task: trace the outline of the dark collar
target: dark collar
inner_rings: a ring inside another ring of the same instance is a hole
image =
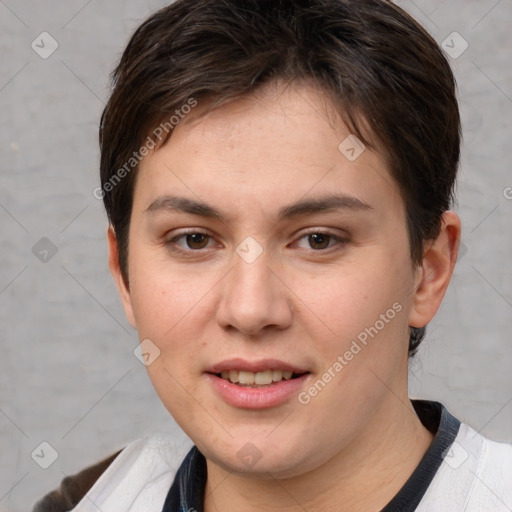
[[[430,446],[413,473],[391,501],[380,512],[414,512],[421,501],[441,464],[448,448],[454,441],[460,428],[460,421],[451,415],[442,404],[437,402],[418,400],[411,400],[417,414],[425,427],[432,432],[435,436]]]
[[[414,408],[423,425],[435,435],[433,442],[416,468],[404,485],[391,501],[380,512],[413,512],[419,504],[441,464],[446,450],[453,442],[459,430],[460,422],[449,413],[443,405],[437,402],[420,400],[411,400]],[[178,470],[173,483],[166,498],[162,512],[187,512],[191,510],[198,512],[203,512],[204,497],[207,475],[206,459],[195,446],[189,452]]]

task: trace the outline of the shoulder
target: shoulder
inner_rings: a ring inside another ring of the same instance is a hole
[[[59,488],[49,493],[36,503],[32,512],[63,512],[72,510],[100,477],[112,463],[121,452],[121,450],[116,452],[97,463],[88,467],[73,475],[65,477],[62,481]]]
[[[165,498],[166,493],[183,458],[184,449],[188,450],[191,447],[179,446],[169,437],[156,435],[148,438],[139,439],[129,444],[122,450],[111,455],[100,462],[88,467],[76,474],[65,478],[62,482],[60,488],[43,497],[34,507],[33,512],[67,512],[72,510],[78,512],[90,508],[91,501],[102,510],[110,510],[110,505],[116,502],[118,506],[122,503],[122,509],[128,511],[135,503],[153,508],[154,504]]]
[[[454,450],[460,453],[456,455],[455,468],[466,466],[474,472],[476,479],[482,482],[486,482],[492,487],[499,488],[502,484],[510,491],[512,491],[512,444],[494,441],[487,438],[466,424],[461,424],[459,433],[454,443]],[[478,486],[477,481],[474,486]]]
[[[485,510],[484,506],[490,506],[487,504],[493,503],[493,510],[499,511],[502,510],[510,511],[512,508],[512,445],[510,444],[493,441],[482,436],[469,427],[467,427],[467,436],[481,437],[481,447],[478,460],[474,465],[474,478],[471,493],[468,499],[468,512],[480,510]],[[468,458],[474,456],[470,452]]]
[[[454,441],[448,448],[444,454],[443,461],[418,510],[427,511],[436,510],[440,507],[446,510],[463,510],[467,512],[479,512],[483,510],[508,511],[512,510],[512,445],[490,440],[467,425],[462,423]]]

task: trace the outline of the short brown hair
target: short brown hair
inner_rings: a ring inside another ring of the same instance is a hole
[[[440,48],[422,27],[400,8],[386,0],[179,0],[155,13],[136,30],[112,75],[113,91],[101,118],[100,133],[102,198],[118,241],[120,265],[124,279],[128,283],[128,236],[137,166],[130,172],[125,165],[152,131],[193,98],[216,107],[230,100],[252,93],[263,84],[280,78],[286,81],[311,79],[332,98],[347,126],[369,147],[381,146],[404,201],[412,262],[421,263],[424,241],[437,237],[442,214],[451,206],[460,150],[460,121],[453,73]],[[410,328],[409,354],[413,355],[426,332],[423,328]],[[362,131],[361,118],[370,126],[371,134]]]

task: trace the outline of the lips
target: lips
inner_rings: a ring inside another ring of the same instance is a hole
[[[206,370],[207,373],[219,374],[224,371],[228,371],[233,370],[250,372],[255,373],[269,370],[273,370],[285,372],[292,372],[292,374],[300,374],[307,373],[308,369],[279,360],[275,359],[266,359],[255,361],[249,361],[239,358],[232,358],[234,359],[225,360],[213,365]]]
[[[310,373],[306,368],[275,359],[269,359],[254,361],[249,361],[239,358],[235,358],[217,363],[208,368],[205,372],[217,393],[229,404],[238,408],[259,409],[263,408],[274,407],[290,400],[302,387],[306,379]]]

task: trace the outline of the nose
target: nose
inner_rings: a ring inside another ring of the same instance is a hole
[[[216,314],[217,321],[223,328],[239,331],[247,335],[256,336],[272,329],[281,330],[291,326],[293,314],[292,301],[292,294],[283,282],[283,277],[269,267],[269,261],[264,252],[256,261],[249,263],[236,254],[234,267],[222,281],[221,296],[219,305]]]

